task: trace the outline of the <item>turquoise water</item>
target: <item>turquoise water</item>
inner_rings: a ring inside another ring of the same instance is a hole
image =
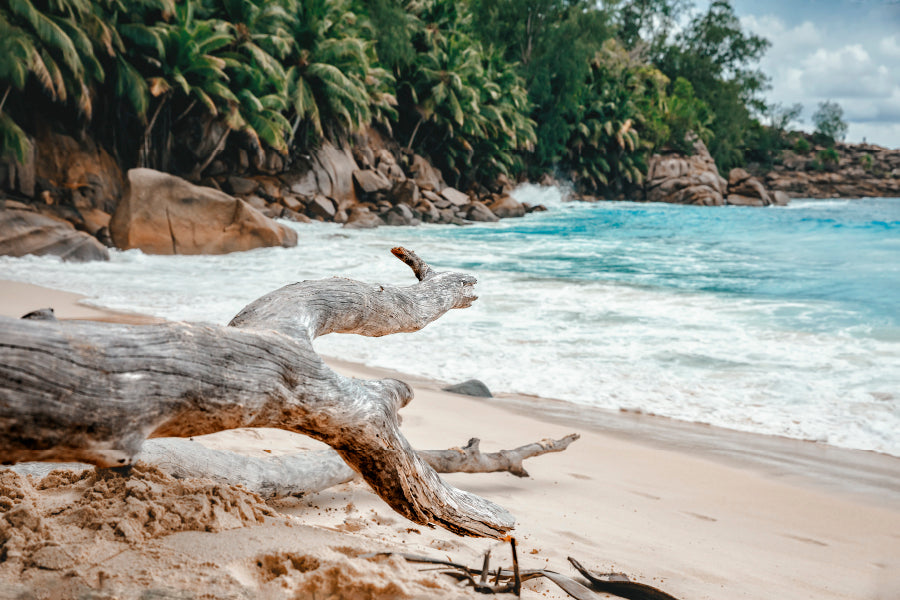
[[[485,257],[454,261],[455,266],[468,270],[492,269],[570,281],[600,281],[717,295],[725,302],[735,298],[792,300],[807,303],[806,312],[784,311],[773,316],[783,324],[811,331],[825,331],[854,326],[878,336],[894,336],[900,323],[900,198],[827,201],[797,201],[786,209],[729,208],[712,210],[702,207],[631,203],[570,204],[539,219],[524,220],[503,228],[446,229],[433,235],[467,244],[531,248],[500,259],[492,253]]]
[[[708,208],[621,202],[591,204],[562,202],[560,189],[523,186],[514,193],[520,200],[548,205],[548,212],[467,227],[428,226],[349,231],[333,224],[291,225],[299,232],[299,247],[266,249],[223,256],[148,256],[136,251],[114,252],[110,263],[64,264],[53,258],[0,259],[0,276],[85,293],[95,304],[179,319],[225,323],[249,301],[288,282],[339,275],[402,286],[414,282],[407,268],[389,254],[391,246],[407,245],[440,270],[461,269],[477,276],[479,300],[469,309],[453,311],[420,332],[375,338],[334,335],[317,340],[316,347],[325,354],[450,381],[479,377],[496,392],[518,392],[567,400],[584,406],[637,411],[746,431],[787,436],[900,456],[900,199],[796,201],[786,208]]]

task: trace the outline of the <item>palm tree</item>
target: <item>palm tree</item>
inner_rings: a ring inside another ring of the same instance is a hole
[[[290,131],[290,125],[283,114],[288,108],[287,77],[281,61],[291,52],[294,43],[290,33],[292,19],[281,2],[265,2],[258,0],[207,0],[205,7],[208,16],[223,21],[234,39],[233,44],[220,55],[226,62],[229,87],[238,101],[238,119],[234,123],[251,138],[254,149],[261,149],[261,140],[279,152],[286,153],[288,148],[286,139]]]
[[[423,2],[411,7],[418,24],[412,41],[416,52],[412,62],[398,68],[398,89],[402,107],[399,131],[405,132],[407,149],[429,155],[447,179],[461,185],[476,178],[491,178],[500,173],[509,173],[522,163],[517,151],[529,148],[535,142],[534,123],[526,116],[530,108],[522,79],[515,73],[515,66],[503,62],[499,54],[492,49],[487,49],[468,35],[470,13],[451,2]]]
[[[290,112],[293,118],[292,135],[302,145],[327,133],[338,135],[359,130],[374,119],[386,123],[387,119],[396,115],[394,108],[393,79],[387,71],[376,66],[377,60],[370,25],[352,10],[349,0],[288,0],[288,11],[296,17],[292,22],[292,34],[296,42],[293,51],[287,59],[287,75]]]
[[[219,118],[228,125],[215,145],[218,152],[226,141],[228,132],[242,124],[237,108],[240,102],[228,86],[227,61],[217,54],[232,43],[234,38],[225,23],[214,19],[204,20],[195,16],[196,3],[190,1],[175,6],[171,22],[161,21],[142,31],[143,37],[135,39],[142,55],[142,64],[138,67],[146,79],[148,92],[157,102],[143,135],[138,162],[141,166],[152,166],[166,170],[171,170],[172,125],[188,114],[196,106],[200,106],[209,118]],[[157,128],[161,115],[163,119],[163,126]]]
[[[0,51],[5,58],[0,65],[0,85],[3,91],[0,97],[0,153],[22,159],[27,151],[28,142],[24,131],[7,109],[9,100],[24,102],[21,97],[29,81],[34,81],[51,101],[59,103],[71,103],[83,119],[89,120],[92,112],[91,96],[89,90],[92,83],[103,80],[104,73],[94,53],[93,39],[108,39],[108,30],[94,13],[91,0],[58,0],[52,3],[37,4],[31,0],[9,0],[0,7]]]
[[[646,157],[653,144],[641,138],[640,130],[651,120],[661,118],[654,113],[661,98],[666,80],[659,72],[640,63],[634,62],[615,40],[609,40],[591,61],[591,69],[574,120],[575,125],[568,143],[568,165],[584,185],[596,192],[624,184],[641,184],[646,170]]]

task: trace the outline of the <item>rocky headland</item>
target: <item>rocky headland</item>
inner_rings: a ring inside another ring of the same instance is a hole
[[[757,167],[752,170],[765,184],[768,189],[787,193],[790,197],[825,198],[900,197],[900,149],[891,149],[871,144],[850,144],[839,142],[830,147],[816,144],[811,136],[803,136],[793,150],[784,151],[778,162],[770,169]]]

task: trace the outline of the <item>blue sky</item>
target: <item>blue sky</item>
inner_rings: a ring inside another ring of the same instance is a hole
[[[759,66],[771,79],[772,89],[766,94],[769,101],[789,105],[799,102],[805,107],[801,123],[794,124],[805,130],[812,130],[811,116],[821,101],[830,100],[838,102],[844,110],[844,117],[849,125],[847,142],[867,142],[900,149],[900,0],[732,0],[732,5],[747,30],[767,38],[772,44]],[[699,1],[696,8],[705,8],[709,2]]]

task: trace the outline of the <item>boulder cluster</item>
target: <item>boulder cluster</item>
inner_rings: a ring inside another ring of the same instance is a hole
[[[792,197],[825,198],[900,197],[900,149],[890,149],[870,144],[852,144],[838,143],[831,147],[820,146],[807,142],[805,151],[787,151],[773,168],[762,176],[768,189],[785,192]]]
[[[702,140],[696,139],[693,144],[693,154],[687,156],[680,153],[656,154],[651,157],[645,187],[645,201],[709,206],[733,205],[742,206],[754,206],[785,205],[789,200],[788,195],[782,191],[769,192],[760,180],[743,169],[737,168],[731,170],[727,180],[720,175],[714,160]]]
[[[447,185],[441,174],[424,157],[395,148],[389,150],[375,130],[342,145],[325,142],[311,155],[299,157],[293,165],[246,165],[239,175],[213,164],[214,173],[196,185],[176,176],[149,169],[133,169],[123,176],[114,159],[90,140],[81,141],[49,131],[33,142],[31,153],[24,163],[0,163],[0,254],[19,256],[26,254],[54,254],[70,260],[107,260],[107,247],[136,248],[152,254],[217,254],[263,247],[297,245],[296,231],[274,220],[280,218],[299,222],[334,221],[350,228],[440,223],[460,225],[522,215],[545,207],[522,204],[509,195],[514,184],[502,176],[488,189],[481,187],[464,192]]]
[[[227,176],[212,183],[242,199],[268,216],[300,221],[317,220],[341,223],[348,228],[371,228],[385,225],[406,226],[428,223],[464,225],[476,221],[492,222],[503,218],[524,216],[528,212],[544,209],[517,202],[510,194],[513,184],[506,177],[500,176],[489,189],[475,189],[463,192],[446,184],[441,173],[423,157],[415,153],[389,150],[381,144],[374,144],[369,140],[376,135],[358,137],[352,148],[341,148],[327,141],[312,155],[301,158],[298,165],[283,174],[259,176]]]

